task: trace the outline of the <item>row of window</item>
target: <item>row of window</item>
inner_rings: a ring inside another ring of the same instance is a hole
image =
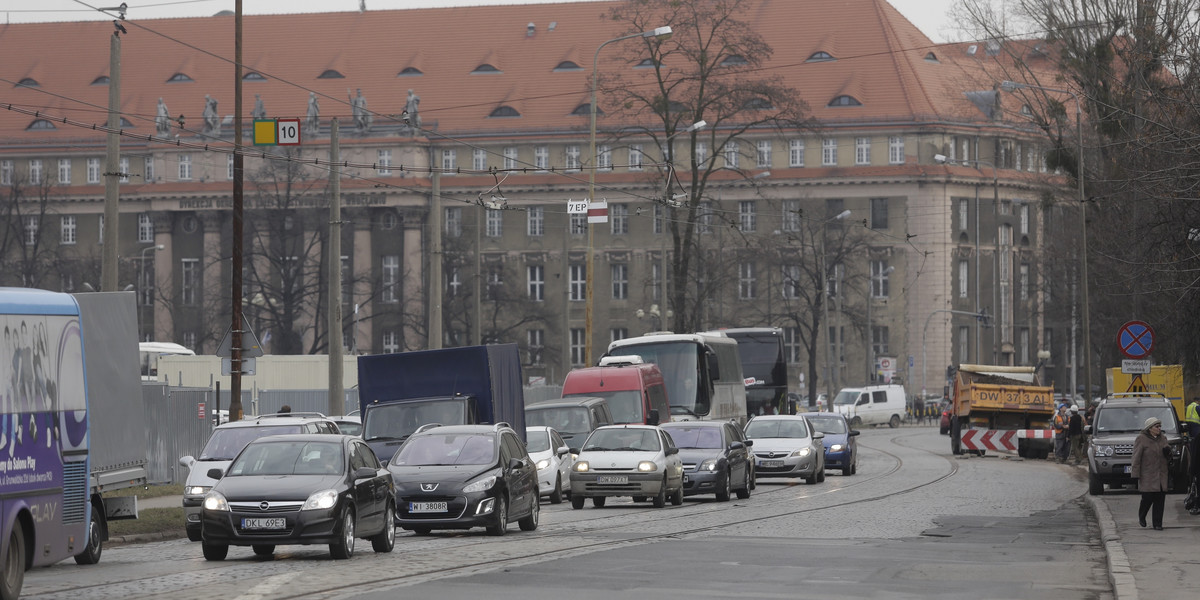
[[[24,215],[22,219],[23,242],[28,246],[36,245],[39,241],[42,217],[37,215]],[[63,245],[73,245],[77,243],[77,217],[73,215],[64,215],[59,217],[60,227],[59,243]],[[138,243],[152,243],[154,239],[154,224],[151,215],[147,213],[138,214],[137,237]],[[98,215],[98,243],[104,243],[104,215]]]
[[[969,220],[970,210],[970,201],[966,199],[958,199],[957,224],[960,231],[966,232],[971,230],[971,225]],[[1019,235],[1030,235],[1030,207],[1028,203],[1018,201],[1016,211],[1019,216]],[[1002,245],[1012,245],[1013,239],[1012,224],[1001,224],[999,234]],[[1014,211],[1013,206],[1014,202],[1010,200],[1001,200],[996,209],[1000,216],[1011,216]]]
[[[1009,252],[1003,252],[999,254],[1000,263],[999,272],[1001,288],[1002,313],[1006,307],[1005,303],[1008,295],[1003,292],[1011,286],[1011,257]],[[1026,301],[1030,299],[1030,281],[1031,264],[1022,262],[1017,269],[1017,292],[1019,301]],[[958,263],[958,298],[967,299],[970,282],[970,261],[961,258]]]

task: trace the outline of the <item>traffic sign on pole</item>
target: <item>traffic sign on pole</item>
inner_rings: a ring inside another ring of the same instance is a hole
[[[254,145],[275,145],[277,142],[276,129],[276,119],[255,119],[252,126],[253,142]]]
[[[1154,332],[1150,325],[1141,321],[1131,321],[1124,324],[1120,329],[1118,335],[1118,343],[1121,353],[1129,359],[1141,359],[1148,358],[1153,350],[1154,342]]]
[[[301,144],[301,134],[300,119],[295,118],[289,119],[277,119],[276,133],[277,145],[284,146],[296,146]]]

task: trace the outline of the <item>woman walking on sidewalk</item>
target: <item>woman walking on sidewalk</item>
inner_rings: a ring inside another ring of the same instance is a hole
[[[1162,435],[1162,423],[1158,418],[1152,417],[1146,420],[1143,428],[1135,440],[1130,474],[1137,480],[1141,499],[1138,513],[1139,523],[1142,527],[1146,527],[1146,515],[1153,507],[1152,518],[1153,528],[1158,531],[1163,529],[1162,523],[1165,506],[1165,498],[1168,487],[1169,458],[1170,450],[1166,437]]]

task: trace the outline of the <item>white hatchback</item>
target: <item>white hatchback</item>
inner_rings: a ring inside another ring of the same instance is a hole
[[[527,451],[537,468],[539,497],[548,497],[552,504],[561,504],[564,497],[570,490],[570,470],[574,460],[569,448],[559,433],[551,427],[541,426],[526,427]]]
[[[598,428],[592,432],[584,443],[571,470],[571,500],[573,509],[582,509],[586,498],[591,497],[594,506],[603,507],[608,496],[631,496],[635,502],[643,502],[651,498],[656,509],[663,507],[668,497],[675,506],[683,503],[683,467],[679,452],[669,434],[661,427],[646,425],[612,425]]]

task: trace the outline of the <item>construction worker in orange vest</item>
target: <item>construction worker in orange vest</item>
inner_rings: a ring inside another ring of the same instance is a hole
[[[1065,403],[1059,406],[1057,411],[1052,420],[1052,426],[1055,433],[1054,442],[1056,462],[1060,463],[1065,463],[1069,455],[1067,427],[1068,422],[1066,414],[1067,406]]]

